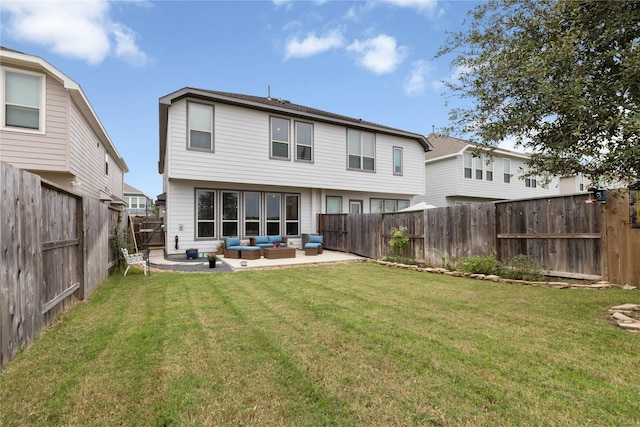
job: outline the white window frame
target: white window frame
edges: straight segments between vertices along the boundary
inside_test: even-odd
[[[494,170],[494,161],[491,157],[485,156],[485,163],[484,161],[485,167],[485,180],[489,182],[493,182]]]
[[[466,150],[463,154],[463,178],[468,179],[473,179],[473,156],[471,152],[467,151]]]
[[[187,149],[192,150],[202,151],[209,152],[214,152],[214,106],[207,104],[189,101],[187,104]],[[209,109],[210,113],[210,129],[191,128],[191,114],[190,110],[192,106],[204,107]],[[192,131],[204,133],[209,133],[210,143],[210,148],[200,147],[196,147],[192,146],[191,139],[191,135]]]
[[[509,159],[503,159],[503,183],[508,184],[510,184],[512,175],[511,172],[511,160]]]
[[[473,157],[474,161],[474,179],[480,181],[484,180],[484,163],[483,156],[481,155],[479,156],[475,156]]]
[[[361,200],[349,200],[349,213],[363,213],[363,201]]]
[[[46,130],[45,126],[46,122],[46,74],[33,72],[7,67],[2,67],[1,78],[2,99],[1,128],[4,130],[27,133],[41,134],[45,134]],[[39,79],[39,100],[38,113],[39,127],[38,129],[16,126],[6,125],[6,110],[7,104],[6,95],[7,73],[19,74],[27,76],[36,77]],[[29,106],[28,107],[33,108],[33,106]]]

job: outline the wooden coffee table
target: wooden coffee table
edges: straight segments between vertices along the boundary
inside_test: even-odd
[[[289,247],[282,247],[280,248],[263,248],[263,254],[265,259],[273,259],[292,258],[296,258],[296,249]]]

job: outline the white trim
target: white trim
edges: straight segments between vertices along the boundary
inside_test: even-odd
[[[46,74],[44,73],[30,71],[22,69],[2,66],[1,71],[1,79],[0,79],[2,90],[1,108],[2,108],[0,127],[4,131],[9,131],[21,133],[26,133],[43,135],[46,134],[46,106],[47,102],[46,91]],[[39,87],[40,96],[39,103],[39,128],[35,129],[25,128],[17,126],[6,126],[6,72],[40,78],[39,79],[40,82]]]

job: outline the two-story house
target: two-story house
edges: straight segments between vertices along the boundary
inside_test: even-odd
[[[395,211],[410,205],[414,197],[424,193],[424,153],[432,148],[424,136],[295,104],[285,100],[189,88],[183,88],[159,99],[160,148],[159,171],[163,176],[163,187],[166,200],[165,227],[167,234],[167,254],[183,253],[185,248],[194,247],[204,251],[216,248],[220,240],[227,236],[286,235],[295,246],[303,233],[314,233],[317,229],[317,213],[334,213]]]
[[[550,196],[559,194],[559,180],[555,178],[545,186],[536,177],[522,178],[526,170],[525,161],[529,155],[499,148],[490,151],[477,144],[453,137],[431,134],[426,136],[433,149],[425,154],[425,194],[414,199],[419,202],[425,202],[438,207],[469,203]]]
[[[140,190],[124,182],[124,192],[125,212],[129,215],[147,216],[152,214],[154,208],[152,199],[145,194]]]
[[[99,200],[114,205],[123,206],[123,178],[128,169],[91,106],[79,84],[41,58],[6,48],[0,46],[0,79],[2,111],[0,115],[0,159],[17,167],[39,175],[43,178],[71,192]]]

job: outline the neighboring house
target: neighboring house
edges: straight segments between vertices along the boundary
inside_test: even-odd
[[[469,203],[540,197],[559,194],[559,180],[555,178],[545,187],[535,178],[521,178],[525,169],[526,154],[498,148],[490,152],[485,148],[482,155],[482,146],[461,139],[445,136],[431,134],[426,137],[434,149],[425,154],[425,194],[415,198],[416,202],[425,202],[438,207]]]
[[[0,47],[0,80],[2,109],[0,127],[0,157],[2,161],[36,174],[75,194],[86,196],[117,206],[123,206],[123,176],[128,170],[126,163],[120,156],[92,108],[80,86],[70,78],[41,58]]]
[[[591,186],[590,184],[590,180],[581,174],[576,175],[565,177],[561,177],[559,183],[559,188],[560,194],[565,194],[586,193]]]
[[[317,232],[317,213],[373,212],[394,211],[412,204],[415,195],[424,194],[424,153],[431,148],[424,136],[302,106],[278,99],[188,88],[184,88],[159,99],[160,149],[159,172],[164,175],[163,184],[166,200],[165,226],[168,254],[184,253],[185,248],[193,247],[206,251],[217,247],[221,239],[226,236],[285,235],[295,244],[299,244],[302,234]]]
[[[146,216],[152,213],[153,204],[152,200],[141,191],[125,182],[124,185],[124,201],[126,204],[124,209],[128,215],[139,215]]]

